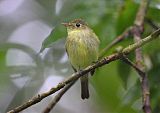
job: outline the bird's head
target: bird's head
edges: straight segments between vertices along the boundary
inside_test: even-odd
[[[64,25],[67,29],[69,31],[78,30],[82,30],[88,28],[87,22],[86,24],[82,19],[76,19],[72,21],[67,23],[62,23],[62,25]]]

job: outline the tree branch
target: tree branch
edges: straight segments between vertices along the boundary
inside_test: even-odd
[[[76,80],[83,75],[84,75],[93,70],[99,67],[104,66],[104,65],[121,58],[121,54],[119,53],[115,53],[111,55],[110,55],[106,57],[105,57],[94,64],[91,65],[79,72],[77,72],[73,74],[68,78],[64,80],[65,81],[59,83],[57,86],[52,88],[47,92],[40,94],[39,94],[36,96],[32,98],[23,104],[19,106],[8,112],[9,113],[16,113],[21,111],[39,102],[46,97],[52,94],[65,87],[67,84],[72,82]],[[160,27],[159,29],[152,33],[152,34],[145,38],[140,40],[140,41],[135,43],[131,45],[130,45],[122,50],[122,54],[128,55],[126,54],[128,54],[134,50],[140,47],[154,39],[156,39],[160,34]]]
[[[51,99],[51,101],[47,106],[42,113],[49,113],[55,106],[59,101],[61,98],[65,93],[65,92],[69,90],[70,88],[77,80],[74,80],[74,81],[70,83],[61,90],[53,99],[52,101]]]
[[[133,30],[133,27],[130,27],[128,28],[120,35],[116,38],[109,44],[100,52],[99,59],[103,58],[107,51],[112,47],[123,40],[124,39],[130,35],[131,35],[131,31]]]
[[[154,30],[156,30],[160,27],[154,23],[151,19],[147,18],[145,18],[145,22],[151,26]]]
[[[121,59],[122,61],[134,68],[141,77],[145,76],[144,75],[145,73],[136,66],[138,65],[135,64],[126,57],[126,55],[123,55]],[[142,74],[143,76],[141,76]]]
[[[140,77],[141,77],[141,81],[142,95],[143,109],[144,113],[151,113],[150,99],[150,95],[149,86],[147,75],[145,71],[145,67],[143,63],[143,57],[141,48],[139,48],[135,50],[136,58],[136,62],[138,69],[144,72],[145,73],[139,73]],[[135,26],[133,32],[134,40],[135,42],[139,42],[141,39],[141,34],[143,33],[144,27],[144,20],[146,13],[149,3],[149,0],[142,0],[138,11],[136,17],[135,21],[134,22]]]

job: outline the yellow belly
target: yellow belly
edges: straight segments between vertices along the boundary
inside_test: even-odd
[[[66,48],[68,55],[70,61],[73,67],[78,70],[82,69],[86,67],[94,62],[98,59],[98,44],[97,46],[94,42],[93,44],[93,39],[92,41],[88,40],[78,39],[69,39],[71,40],[67,40],[66,43]]]

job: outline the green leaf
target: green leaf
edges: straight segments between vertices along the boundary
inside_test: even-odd
[[[67,36],[67,33],[65,27],[59,24],[59,25],[56,26],[47,37],[42,43],[42,46],[40,50],[40,54],[45,48],[47,48],[51,47],[54,43],[56,41],[59,39],[60,39]]]
[[[0,50],[0,70],[3,70],[6,66],[6,54],[7,52],[3,50]]]
[[[160,22],[160,9],[152,7],[150,7],[147,14],[147,17],[157,22]]]
[[[152,108],[155,113],[157,112],[158,113],[159,109],[160,95],[159,97],[160,93],[160,76],[159,78],[160,72],[160,52],[158,51],[156,52],[155,53],[151,55],[151,60],[154,65],[153,65],[151,70],[149,70],[148,75],[148,77],[150,85],[151,98],[151,102]]]
[[[125,6],[122,6],[119,12],[119,14],[117,20],[117,27],[116,25],[117,31],[117,35],[121,34],[126,28],[132,25],[133,25],[133,24],[136,14],[138,7],[137,3],[136,5],[135,2],[132,0],[127,0],[124,5]]]
[[[9,76],[4,76],[6,75],[2,72],[5,70],[6,70],[6,57],[7,51],[3,50],[0,50],[0,78],[1,76],[0,83],[0,87],[1,85],[0,89],[0,93],[1,92],[6,89],[4,87],[8,86],[7,85],[8,82],[9,84]],[[0,47],[1,49],[1,44]],[[1,98],[1,94],[0,96]]]

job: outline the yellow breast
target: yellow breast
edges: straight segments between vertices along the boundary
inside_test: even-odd
[[[97,41],[97,38],[95,34],[94,33],[90,33],[90,31],[84,30],[74,30],[70,32],[68,32],[68,36],[66,42],[66,48],[68,55],[70,61],[73,67],[77,69],[77,70],[82,69],[86,67],[98,59],[98,55],[99,41]]]

